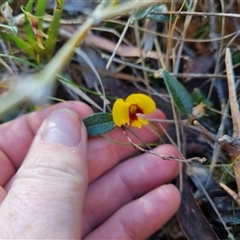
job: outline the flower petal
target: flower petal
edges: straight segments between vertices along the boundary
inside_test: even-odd
[[[120,127],[121,126],[124,124],[128,124],[128,126],[130,121],[129,116],[129,110],[130,104],[123,101],[125,100],[121,99],[117,99],[114,104],[113,107],[112,112],[113,120],[116,125]]]
[[[143,118],[139,117],[138,116],[138,121],[142,122],[140,123],[146,125],[147,123],[148,125],[149,121]]]
[[[144,125],[149,123],[146,119],[138,117],[138,119],[133,121],[130,123],[131,125],[140,129],[142,127],[143,123]]]
[[[136,127],[140,129],[142,126],[142,124],[139,120],[135,120],[131,122],[131,125],[134,127]]]
[[[136,104],[143,110],[143,114],[149,114],[153,112],[156,108],[156,105],[153,99],[147,95],[139,93],[137,94],[132,94],[126,98],[126,103],[132,104]]]

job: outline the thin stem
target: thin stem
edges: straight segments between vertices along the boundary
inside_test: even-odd
[[[235,88],[234,73],[233,74],[232,58],[231,53],[229,48],[227,48],[226,51],[225,61],[226,67],[227,76],[229,92],[229,98],[231,113],[232,117],[233,129],[233,138],[236,137],[240,137],[240,120],[239,122],[240,116],[239,109],[237,99]]]

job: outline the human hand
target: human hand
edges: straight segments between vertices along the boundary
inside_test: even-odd
[[[88,106],[80,102],[69,102],[58,104],[38,112],[29,114],[8,123],[0,125],[0,239],[12,238],[31,239],[37,238],[45,239],[145,239],[164,224],[176,211],[180,203],[180,195],[175,186],[167,183],[178,174],[178,163],[174,161],[164,161],[157,157],[150,154],[143,154],[131,157],[136,151],[133,147],[116,144],[99,137],[87,139],[85,126],[80,120],[93,112]],[[157,153],[177,156],[177,150],[170,145],[162,145],[154,149]],[[137,135],[147,142],[156,141],[156,136],[150,131],[146,129],[137,130]],[[109,138],[122,142],[128,142],[119,127],[108,134]],[[150,118],[164,118],[162,111],[156,110]],[[132,137],[133,142],[137,142],[136,138]]]

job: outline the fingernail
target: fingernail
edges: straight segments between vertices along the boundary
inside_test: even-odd
[[[43,128],[42,140],[47,143],[52,143],[59,144],[71,147],[77,146],[80,143],[81,139],[81,126],[82,124],[77,114],[74,112],[70,110],[66,109],[62,109],[60,110],[54,111],[54,112],[50,114],[48,118],[45,120]]]

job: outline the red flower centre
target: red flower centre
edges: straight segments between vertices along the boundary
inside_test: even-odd
[[[142,109],[136,104],[131,104],[129,108],[129,116],[130,122],[135,121],[133,120],[138,120],[138,118],[136,114],[138,113],[142,114],[144,113]]]

